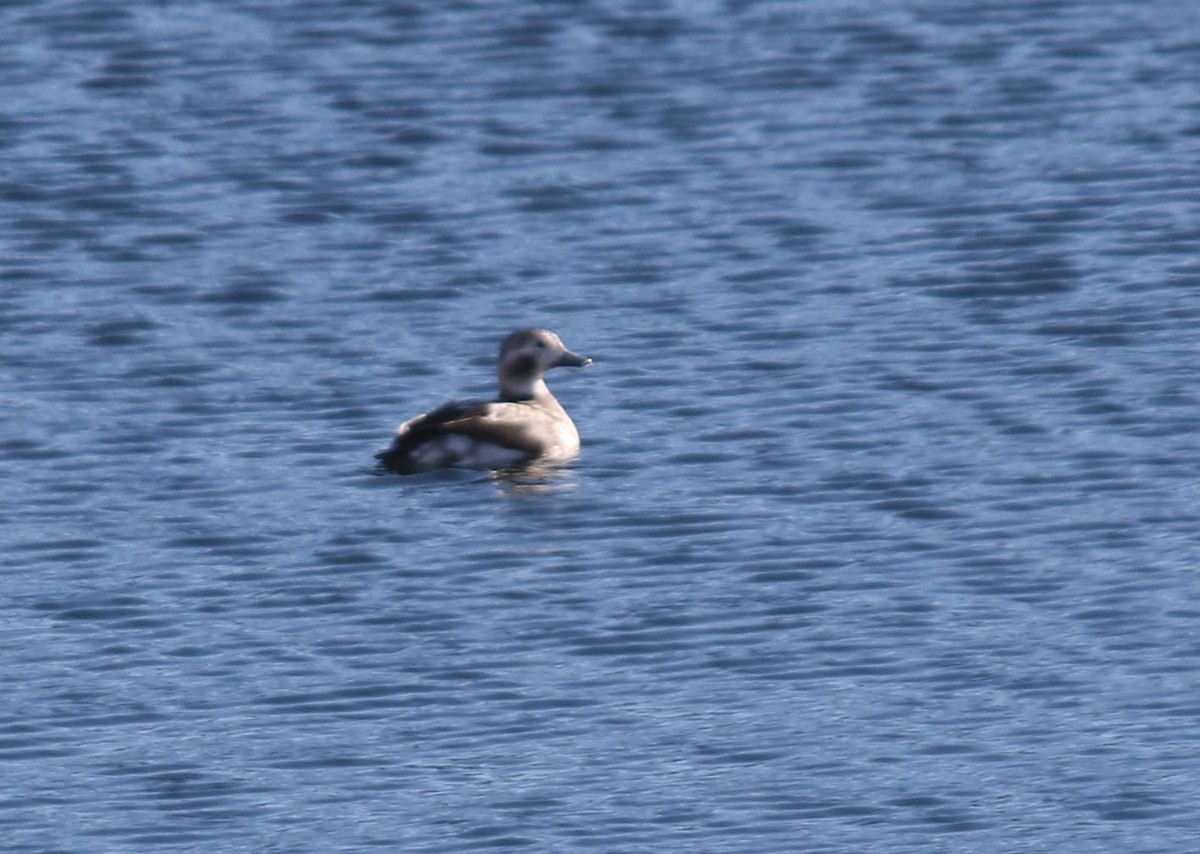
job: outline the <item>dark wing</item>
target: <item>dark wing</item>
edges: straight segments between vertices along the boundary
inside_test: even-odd
[[[461,419],[480,416],[486,411],[487,403],[472,401],[451,401],[430,412],[411,419],[400,427],[396,440],[405,442],[410,445],[418,444],[427,439],[432,434],[443,432],[446,425]]]
[[[402,424],[388,449],[375,455],[377,459],[383,459],[387,455],[401,454],[429,439],[444,432],[443,426],[458,419],[479,415],[485,411],[487,404],[475,401],[451,401],[427,413],[415,417]]]
[[[437,409],[412,419],[402,425],[389,448],[375,455],[385,467],[392,469],[404,468],[413,449],[428,441],[450,434],[467,436],[477,441],[508,448],[533,458],[545,451],[542,443],[532,438],[519,419],[505,419],[509,409],[523,406],[517,403],[492,403],[469,401],[455,401],[443,405]]]

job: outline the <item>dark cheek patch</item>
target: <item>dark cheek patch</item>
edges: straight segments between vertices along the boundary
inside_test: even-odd
[[[536,363],[534,357],[527,355],[523,355],[516,358],[512,361],[512,370],[514,374],[521,375],[525,375],[533,373]]]

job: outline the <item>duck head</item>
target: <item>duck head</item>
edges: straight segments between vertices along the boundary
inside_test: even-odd
[[[502,397],[507,400],[522,400],[531,399],[549,393],[542,378],[549,369],[562,366],[582,367],[591,363],[592,359],[574,353],[567,348],[556,334],[548,330],[533,328],[516,330],[508,335],[501,344],[498,367],[499,380]]]

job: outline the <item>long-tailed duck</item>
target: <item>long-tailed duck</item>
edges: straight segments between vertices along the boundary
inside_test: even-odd
[[[518,329],[503,340],[498,360],[499,398],[493,402],[455,401],[406,421],[400,426],[391,446],[375,455],[383,467],[404,475],[441,467],[506,468],[536,461],[565,461],[577,455],[581,439],[574,423],[542,379],[546,371],[557,366],[586,366],[593,360],[569,351],[556,334],[544,329]]]

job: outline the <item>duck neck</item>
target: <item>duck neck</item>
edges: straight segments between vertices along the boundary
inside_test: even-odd
[[[501,400],[512,402],[530,400],[554,400],[542,376],[533,375],[519,376],[507,375],[502,373],[499,378]]]

